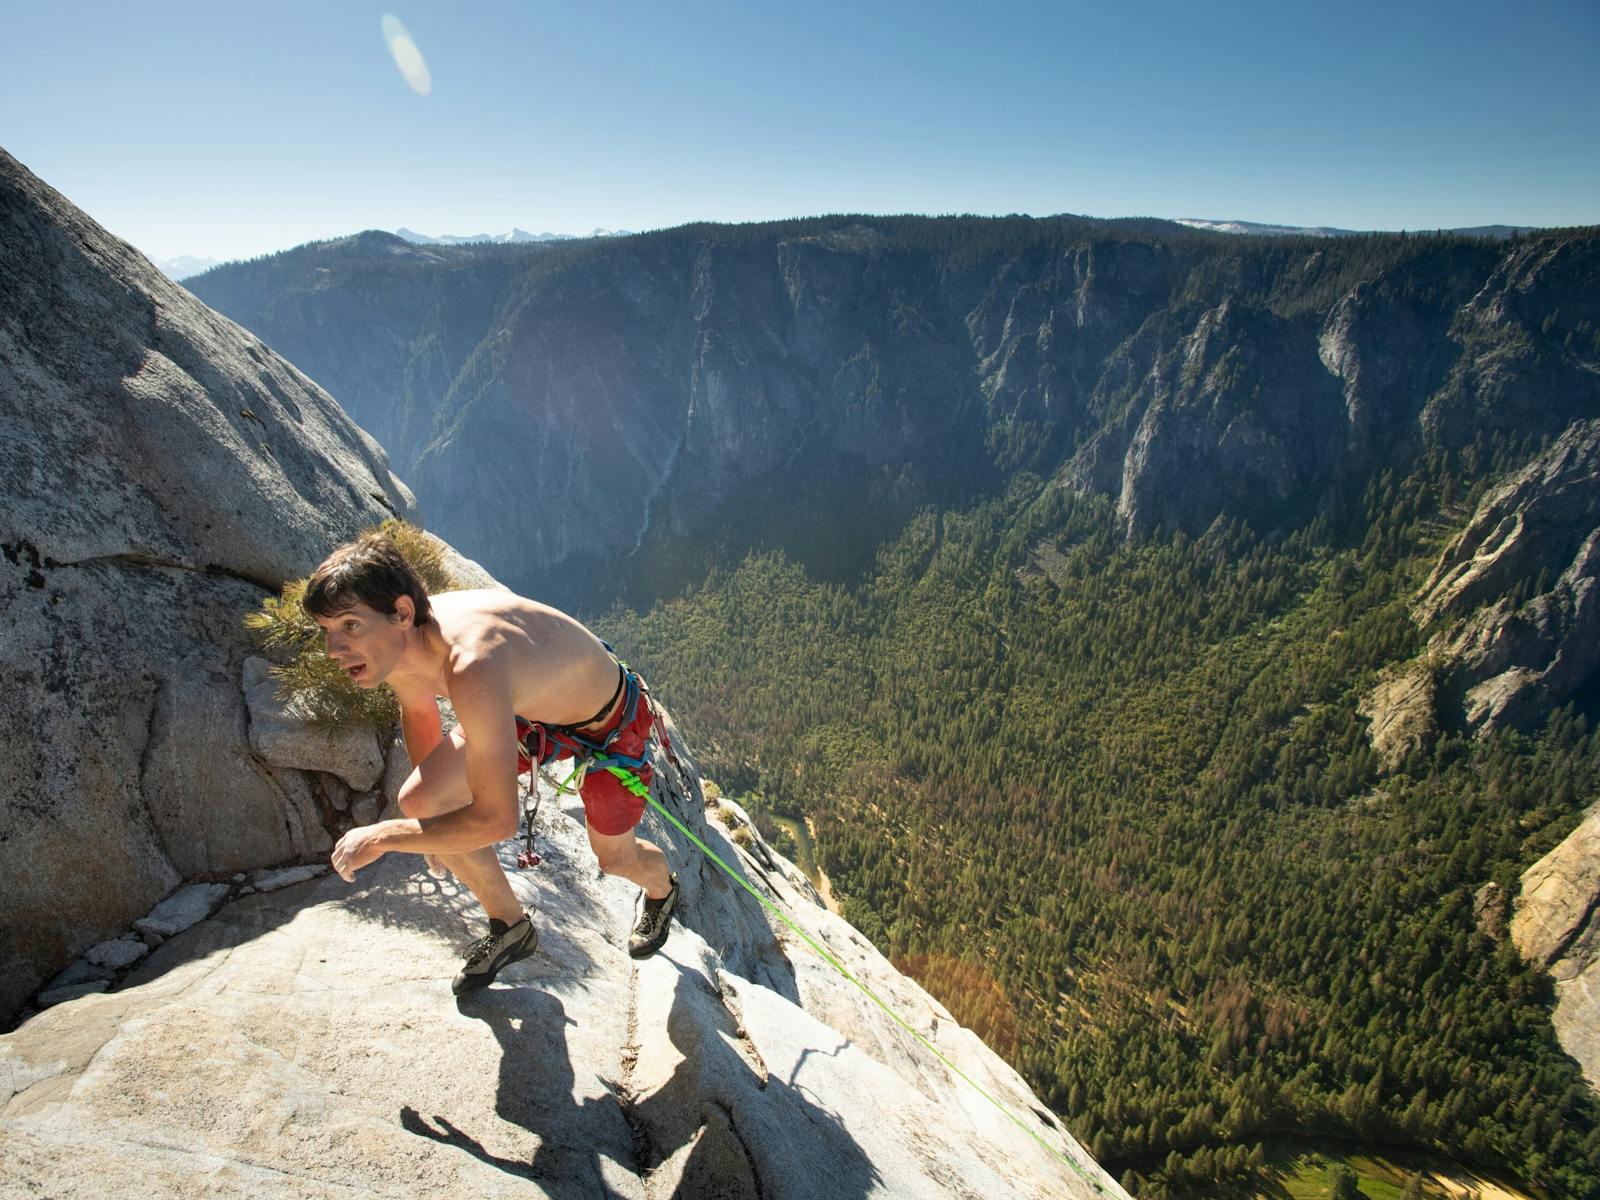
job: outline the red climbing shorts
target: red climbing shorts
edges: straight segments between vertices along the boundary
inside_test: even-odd
[[[642,818],[646,800],[628,791],[617,777],[603,767],[587,772],[580,788],[587,824],[594,832],[607,836],[618,836],[632,830]],[[647,756],[647,747],[655,717],[647,696],[641,692],[634,720],[620,731],[608,747],[612,752],[629,757],[644,757],[647,761],[634,772],[647,788],[653,780],[653,767]],[[519,772],[531,771],[536,758],[540,764],[572,758],[574,752],[545,738],[540,725],[518,716],[516,720],[519,749]],[[602,742],[623,720],[626,710],[621,706],[615,720],[600,732],[584,735]]]

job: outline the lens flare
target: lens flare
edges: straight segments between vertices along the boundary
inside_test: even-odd
[[[403,24],[391,14],[384,14],[379,21],[382,35],[393,59],[405,82],[420,95],[430,95],[432,88],[431,77],[423,56]]]

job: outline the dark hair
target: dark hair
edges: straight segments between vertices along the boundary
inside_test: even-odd
[[[312,616],[331,617],[349,609],[358,601],[384,615],[393,615],[399,596],[410,596],[415,606],[414,626],[421,627],[431,620],[431,607],[424,585],[391,538],[384,533],[369,533],[336,549],[309,577],[302,602],[305,611]]]

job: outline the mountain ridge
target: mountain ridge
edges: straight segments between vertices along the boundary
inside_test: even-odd
[[[1116,497],[1130,529],[1203,529],[1221,514],[1293,526],[1330,507],[1396,456],[1458,449],[1479,434],[1522,422],[1529,437],[1555,436],[1570,416],[1594,408],[1594,319],[1581,297],[1600,240],[1592,230],[1546,232],[1503,241],[1443,236],[1247,239],[1142,220],[836,217],[730,226],[692,225],[611,242],[427,249],[444,257],[404,277],[384,268],[403,243],[365,260],[331,243],[207,273],[190,286],[303,364],[374,429],[430,502],[442,530],[524,589],[579,583],[579,596],[623,558],[648,574],[720,537],[733,555],[755,535],[740,532],[751,489],[807,487],[807,474],[839,468],[860,490],[830,524],[869,505],[900,521],[920,503],[998,487],[1019,469],[1062,475],[1074,488]],[[508,481],[502,508],[472,504],[475,464]],[[617,461],[622,470],[604,484],[572,477],[575,462]],[[648,431],[643,444],[596,434],[592,413],[616,429]],[[1535,384],[1560,398],[1556,410],[1520,400]],[[1517,300],[1467,305],[1488,284]],[[551,478],[575,478],[566,499],[539,490]],[[548,514],[532,525],[514,513]]]
[[[514,227],[509,232],[500,234],[454,235],[450,234],[431,236],[401,227],[394,231],[396,235],[408,241],[420,244],[437,244],[454,245],[484,242],[496,244],[576,240],[583,238],[614,237],[632,236],[632,232],[625,230],[612,230],[596,227],[587,234],[578,234],[543,232],[536,234]]]
[[[1403,231],[1389,230],[1358,230],[1324,226],[1306,227],[1247,221],[1192,218],[1174,218],[1176,223],[1192,228],[1250,236],[1296,236],[1341,237],[1363,236],[1374,233],[1395,233]],[[1439,228],[1431,231],[1446,236],[1487,237],[1501,240],[1521,234],[1539,231],[1543,227],[1498,224],[1467,227]],[[1429,232],[1424,229],[1410,232]]]

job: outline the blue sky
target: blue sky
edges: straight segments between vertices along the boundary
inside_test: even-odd
[[[1225,218],[1355,228],[1430,228],[1486,224],[1600,223],[1600,2],[1528,0],[1524,3],[1171,4],[719,3],[279,3],[275,4],[0,2],[0,145],[104,225],[151,255],[247,256],[360,229],[406,226],[426,233],[657,228],[695,220],[742,221],[831,212],[1009,213]],[[403,21],[427,65],[433,88],[424,96],[407,85],[379,30],[385,12]]]

